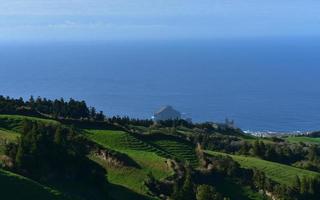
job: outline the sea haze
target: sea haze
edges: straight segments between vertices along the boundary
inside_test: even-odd
[[[309,40],[301,39],[281,39],[210,41],[146,41],[124,42],[66,43],[20,44],[1,44],[0,53],[0,94],[27,98],[31,95],[53,98],[71,98],[82,99],[102,110],[108,115],[127,115],[131,117],[150,118],[155,110],[164,105],[170,104],[196,121],[223,121],[227,117],[235,120],[236,124],[244,130],[259,131],[301,131],[320,130],[320,75],[320,40]]]

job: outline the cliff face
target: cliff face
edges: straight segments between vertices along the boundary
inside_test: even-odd
[[[181,113],[178,111],[172,108],[174,107],[171,106],[166,106],[162,108],[159,111],[154,114],[154,118],[156,121],[160,121],[174,119],[181,119]]]

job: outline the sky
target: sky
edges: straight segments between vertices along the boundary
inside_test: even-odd
[[[0,0],[0,41],[18,41],[93,40],[118,40],[157,39],[203,39],[226,38],[284,37],[316,37],[320,35],[320,0],[270,0],[266,1],[248,0]]]

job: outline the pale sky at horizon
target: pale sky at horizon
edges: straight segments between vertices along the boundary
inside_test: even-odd
[[[125,39],[177,39],[236,38],[265,37],[293,37],[320,36],[320,1],[312,0],[271,0],[267,1],[245,0],[232,1],[228,0],[191,0],[187,1],[179,0],[120,0],[114,1],[104,0],[0,0],[0,41],[22,40],[102,40]]]

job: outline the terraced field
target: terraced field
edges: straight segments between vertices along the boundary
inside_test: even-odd
[[[192,166],[196,167],[198,164],[198,160],[195,152],[195,148],[192,144],[182,140],[175,138],[171,137],[173,138],[169,138],[161,139],[162,138],[148,140],[148,141],[156,147],[166,152],[176,158],[182,161],[186,161],[190,163]]]
[[[211,155],[219,155],[228,156],[232,157],[235,161],[239,162],[240,165],[245,168],[255,168],[264,172],[265,172],[266,176],[267,176],[273,180],[281,184],[290,185],[294,183],[296,175],[300,177],[307,177],[311,178],[320,175],[320,173],[318,173],[306,170],[301,169],[286,165],[273,162],[267,161],[252,157],[247,157],[243,156],[233,155],[217,152],[209,151],[205,152]]]
[[[115,150],[122,151],[133,150],[151,152],[155,153],[160,156],[165,157],[171,156],[170,155],[166,153],[166,152],[156,148],[148,143],[138,139],[129,133],[123,131],[103,130],[86,130],[86,136],[91,139],[100,144]]]
[[[87,134],[86,134],[89,138],[102,145],[105,145],[110,148],[121,151],[128,150],[136,150],[141,151],[152,152],[162,157],[171,158],[176,158],[182,161],[188,161],[192,166],[197,166],[198,162],[196,154],[194,145],[181,139],[174,137],[167,136],[161,137],[150,137],[146,136],[137,138],[130,134],[122,131],[98,130],[86,130]]]
[[[106,167],[108,171],[108,179],[112,184],[126,188],[145,196],[137,198],[140,199],[146,198],[149,199],[152,197],[148,197],[148,191],[144,183],[144,182],[150,173],[157,179],[162,179],[169,176],[173,173],[166,163],[166,157],[160,155],[166,155],[162,151],[157,149],[151,145],[136,138],[128,133],[121,131],[99,130],[86,130],[85,135],[90,139],[96,142],[101,145],[126,154],[136,162],[140,166],[139,168],[131,167],[118,167],[110,166],[106,163],[100,160],[95,160],[102,165]],[[117,196],[119,195],[114,195],[110,194],[113,196]],[[94,160],[97,158],[93,158]]]

